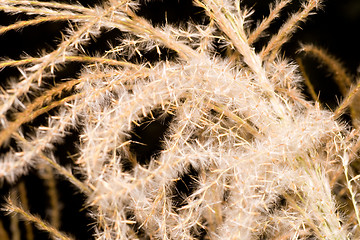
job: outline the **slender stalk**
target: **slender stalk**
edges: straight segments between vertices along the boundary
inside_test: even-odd
[[[359,94],[360,86],[360,80],[357,85],[353,88],[349,92],[342,102],[337,108],[334,113],[334,119],[335,119],[341,116],[349,105],[350,105],[355,97]]]
[[[349,192],[351,197],[351,201],[353,205],[353,207],[355,214],[358,226],[360,226],[360,215],[358,206],[357,201],[355,198],[356,194],[354,193],[353,188],[351,182],[352,181],[356,180],[356,177],[349,179],[348,173],[349,161],[349,157],[346,153],[341,159],[342,159],[343,166],[346,183],[347,184],[347,188]],[[357,177],[359,177],[358,175]]]
[[[270,9],[270,13],[268,17],[264,18],[256,29],[252,31],[250,35],[249,34],[248,43],[249,45],[253,44],[256,41],[261,37],[261,35],[279,15],[281,10],[289,4],[293,0],[282,0],[276,2],[274,7]]]
[[[312,10],[320,5],[321,1],[319,0],[308,0],[304,5],[303,9],[292,15],[287,21],[280,29],[277,34],[273,36],[265,48],[261,51],[260,55],[262,59],[268,57],[269,57],[269,61],[273,61],[277,56],[282,45],[289,40],[290,37],[299,25],[300,22],[304,22],[307,18]]]
[[[68,236],[64,233],[61,232],[43,220],[38,217],[33,215],[26,211],[21,207],[15,205],[11,199],[8,199],[7,202],[6,208],[8,212],[20,214],[21,217],[26,221],[34,223],[39,229],[48,232],[50,236],[54,239],[67,240],[72,240],[73,238]]]

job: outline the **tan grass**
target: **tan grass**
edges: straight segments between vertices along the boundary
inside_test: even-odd
[[[69,4],[50,2],[1,0],[0,10],[10,13],[20,12],[33,17],[0,27],[0,34],[51,21],[69,21],[69,28],[55,49],[38,57],[27,56],[20,59],[5,59],[0,62],[0,68],[17,67],[22,75],[1,89],[0,102],[0,145],[9,151],[0,155],[0,182],[14,184],[31,169],[45,168],[51,208],[50,224],[31,214],[23,199],[23,208],[10,197],[4,209],[13,214],[10,235],[14,238],[21,236],[17,216],[32,223],[55,239],[73,239],[60,231],[61,224],[58,197],[52,171],[71,183],[87,199],[83,206],[92,216],[95,239],[355,239],[360,236],[357,192],[360,188],[356,181],[359,177],[352,169],[352,163],[356,164],[360,133],[337,120],[352,103],[359,89],[359,84],[352,88],[350,78],[343,88],[344,99],[334,113],[322,108],[309,79],[300,75],[304,68],[281,56],[281,46],[290,39],[292,34],[320,5],[322,1],[310,0],[304,2],[301,9],[290,17],[258,54],[252,46],[291,1],[277,1],[270,8],[270,13],[251,32],[248,20],[252,17],[239,0],[194,0],[194,4],[202,8],[209,18],[209,26],[199,26],[189,21],[180,26],[153,26],[148,20],[136,15],[137,1],[125,0],[120,1],[110,0],[100,6],[92,8]],[[87,55],[87,45],[91,38],[96,39],[102,34],[100,29],[115,29],[124,34],[121,44],[94,56]],[[60,165],[53,146],[75,129],[79,131],[77,153],[72,156],[74,169]],[[45,84],[62,66],[74,62],[81,62],[84,66],[74,79],[61,79],[51,86]],[[311,52],[338,72],[344,68],[334,63],[317,48],[304,45],[304,51]],[[150,144],[160,141],[161,149],[144,160],[141,146],[146,146],[147,136]],[[156,131],[143,136],[135,129],[149,130],[156,122],[165,129],[159,141]],[[220,57],[213,46],[216,40],[231,49],[230,57]],[[352,204],[347,212],[339,212],[340,203],[335,193],[344,197],[349,193],[347,201]],[[305,100],[301,92],[302,81],[306,83],[315,102]],[[155,61],[145,61],[144,54],[155,51],[159,58]],[[172,58],[161,58],[166,49],[174,51]],[[6,238],[9,231],[0,225],[0,235]],[[22,130],[25,124],[35,131],[30,135]],[[341,191],[335,189],[336,183],[343,183]],[[44,118],[40,125],[36,125],[34,120]],[[74,171],[83,175],[79,180]]]

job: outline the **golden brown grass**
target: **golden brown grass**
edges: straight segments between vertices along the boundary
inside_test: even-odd
[[[11,213],[10,228],[0,223],[0,237],[17,239],[21,233],[17,216],[45,232],[53,239],[74,239],[61,231],[61,218],[60,205],[54,174],[59,175],[85,196],[84,207],[92,218],[93,239],[358,239],[360,219],[357,196],[359,175],[356,170],[360,140],[358,125],[359,111],[354,104],[360,85],[349,76],[338,61],[320,48],[303,44],[303,51],[314,56],[332,71],[344,97],[335,112],[321,108],[315,89],[310,92],[315,101],[306,101],[301,91],[301,83],[305,81],[311,90],[311,81],[301,75],[302,65],[282,57],[281,48],[291,37],[292,33],[323,3],[319,0],[309,0],[282,25],[260,52],[256,52],[253,45],[264,33],[291,1],[284,0],[275,2],[270,8],[270,14],[251,31],[248,22],[252,15],[239,1],[215,0],[193,0],[206,16],[203,26],[190,21],[180,26],[168,24],[156,26],[136,14],[137,1],[125,0],[111,0],[92,8],[79,5],[51,2],[0,0],[0,9],[10,14],[19,13],[30,16],[7,26],[0,26],[0,34],[48,22],[68,20],[69,27],[56,48],[37,57],[28,56],[20,59],[5,59],[0,62],[0,68],[18,68],[21,76],[1,88],[0,123],[0,146],[7,151],[0,154],[0,182],[15,185],[34,168],[47,183],[51,214],[48,222],[32,214],[24,199],[18,202],[13,191],[2,210]],[[103,29],[117,29],[123,34],[121,44],[95,56],[87,54],[87,43],[102,36]],[[73,131],[77,140],[76,153],[68,157],[73,160],[71,166],[63,166],[55,153],[57,144]],[[49,84],[63,66],[74,62],[84,64],[76,77],[57,80]],[[353,126],[347,126],[338,120],[350,106]],[[217,41],[228,48],[227,55],[220,55],[216,46]],[[24,230],[29,239],[33,238],[31,225]],[[146,58],[151,52],[159,58],[153,61]],[[19,184],[19,195],[27,195]]]

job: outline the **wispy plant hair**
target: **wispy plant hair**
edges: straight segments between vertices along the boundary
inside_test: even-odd
[[[193,4],[203,11],[205,20],[202,25],[191,22],[179,26],[168,24],[157,26],[136,14],[140,2],[127,0],[111,0],[95,7],[53,2],[0,0],[0,9],[10,14],[20,13],[31,17],[0,28],[0,34],[51,21],[69,21],[69,26],[56,48],[39,56],[1,60],[0,67],[16,67],[22,75],[1,87],[0,124],[0,145],[7,151],[0,155],[0,182],[14,183],[31,169],[41,169],[45,164],[72,184],[86,199],[84,205],[93,219],[94,239],[357,239],[359,218],[355,181],[358,177],[349,172],[349,165],[357,156],[359,131],[337,120],[357,93],[359,86],[348,88],[348,95],[335,113],[322,108],[318,102],[306,100],[301,91],[303,78],[296,63],[282,57],[281,48],[300,24],[323,3],[319,0],[304,1],[299,11],[291,15],[259,53],[253,45],[290,1],[276,1],[269,14],[252,32],[247,21],[252,17],[240,1],[216,0],[195,0]],[[5,211],[20,215],[56,239],[71,239],[67,234],[24,209],[10,199],[4,207]],[[103,33],[103,29],[118,29],[122,34],[121,43],[107,51],[91,55],[86,50],[91,39],[98,39]],[[76,149],[71,168],[61,165],[55,151],[56,145],[73,132],[77,132]],[[81,62],[84,66],[74,79],[60,79],[51,85],[49,80],[57,74],[60,68],[72,62]],[[343,182],[352,206],[348,212],[340,212],[334,190],[339,182]],[[225,55],[218,52],[218,43],[229,50]],[[148,53],[155,55],[155,60],[145,58]],[[31,126],[32,131],[22,130],[24,125]],[[312,52],[306,44],[303,51]],[[33,120],[42,118],[41,124]]]

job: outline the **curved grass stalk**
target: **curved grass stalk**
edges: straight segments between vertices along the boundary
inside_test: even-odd
[[[31,214],[22,208],[23,207],[16,206],[10,198],[8,198],[7,201],[6,209],[9,213],[13,213],[20,214],[21,217],[26,221],[33,223],[41,230],[48,232],[53,239],[68,240],[73,240],[73,238],[68,236],[64,233],[61,232],[43,220],[38,217]]]
[[[314,87],[309,78],[308,75],[307,75],[302,61],[301,58],[297,58],[296,60],[299,66],[299,68],[304,78],[305,85],[306,85],[311,96],[314,101],[318,102],[318,98],[319,98],[318,94],[316,93]]]
[[[74,62],[95,63],[100,63],[102,64],[114,66],[129,67],[136,69],[140,69],[141,67],[139,65],[124,61],[121,61],[113,59],[109,59],[102,57],[84,56],[78,55],[80,56],[66,56],[59,61],[54,64],[64,64],[68,62]],[[9,67],[14,67],[21,66],[29,64],[34,64],[41,63],[45,59],[47,58],[42,57],[38,58],[32,57],[27,57],[27,58],[19,60],[9,60],[1,61],[0,64],[0,68]]]
[[[309,44],[303,44],[301,47],[301,51],[302,51],[314,57],[320,61],[320,63],[325,64],[327,68],[329,68],[330,73],[333,74],[335,82],[336,82],[342,95],[344,96],[347,94],[352,83],[352,77],[347,73],[346,69],[340,61],[336,59],[328,53],[327,52],[327,51],[320,47]]]
[[[262,20],[260,24],[256,27],[256,29],[251,32],[248,39],[248,44],[251,45],[261,37],[261,35],[279,15],[282,9],[288,5],[293,0],[281,0],[283,1],[278,1],[276,2],[274,7],[272,8],[270,4],[270,12],[269,16]]]
[[[17,87],[13,94],[10,96],[6,102],[0,106],[0,115],[3,115],[12,105],[19,96],[27,92],[33,82],[37,80],[39,87],[41,84],[42,76],[44,72],[48,67],[53,68],[57,59],[65,57],[67,55],[66,52],[70,47],[78,47],[81,40],[84,36],[88,35],[101,19],[103,17],[110,14],[118,8],[124,5],[124,1],[120,1],[120,2],[110,7],[100,14],[96,15],[90,19],[81,27],[68,39],[62,42],[56,50],[45,56],[43,61],[37,66],[37,70],[24,80],[20,82],[21,85]]]
[[[8,140],[13,133],[23,124],[33,120],[37,117],[49,111],[54,108],[64,104],[64,103],[69,102],[82,96],[86,93],[83,92],[74,94],[57,101],[51,101],[52,97],[56,95],[60,95],[62,91],[69,90],[78,84],[85,80],[91,79],[87,77],[73,80],[65,82],[47,91],[42,95],[34,100],[33,102],[26,106],[24,111],[20,113],[16,114],[15,121],[9,122],[6,128],[0,131],[0,147],[7,140]],[[128,65],[133,66],[133,64],[128,63],[124,62],[120,62],[115,60],[109,60],[98,58],[93,58],[89,57],[87,60],[92,62],[95,60],[99,60],[106,63],[110,62],[119,65]],[[99,78],[111,75],[113,74],[105,74],[103,75],[95,75],[91,78]],[[72,59],[76,61],[85,59],[81,57],[73,57]],[[104,88],[98,92],[99,94],[103,91],[105,91],[112,86],[109,86]],[[145,67],[143,71],[140,75],[144,76]],[[124,78],[119,81],[124,81],[129,79]],[[44,104],[49,103],[46,105]]]
[[[320,0],[308,0],[304,5],[303,9],[290,17],[287,21],[280,29],[276,35],[272,37],[267,45],[260,53],[261,59],[269,58],[269,61],[273,61],[279,53],[279,51],[282,45],[289,40],[292,34],[296,29],[299,25],[300,22],[304,22],[307,18],[312,10],[320,5],[322,1]]]
[[[36,25],[47,22],[59,21],[76,20],[81,20],[85,21],[92,17],[91,16],[81,15],[57,15],[53,16],[40,17],[33,19],[29,20],[19,21],[13,24],[6,26],[4,26],[0,27],[0,35],[5,33],[11,30],[17,30],[21,29],[25,27]]]
[[[359,93],[360,89],[360,81],[358,81],[357,85],[356,85],[351,89],[350,90],[346,96],[343,100],[341,104],[338,106],[334,113],[334,119],[335,119],[341,116],[349,105],[350,105]]]
[[[222,106],[221,104],[217,103],[209,103],[212,109],[220,113],[225,115],[230,118],[239,123],[241,128],[242,127],[245,128],[249,133],[258,138],[262,137],[261,136],[261,133],[252,126],[245,120],[233,113],[226,108],[226,106]]]
[[[360,226],[360,216],[358,204],[355,198],[356,196],[355,192],[353,191],[353,187],[351,183],[353,181],[360,177],[360,175],[357,176],[353,178],[349,179],[348,171],[349,163],[349,157],[347,153],[346,152],[342,158],[341,158],[342,160],[345,178],[347,186],[347,188],[349,192],[351,197],[351,201],[353,205],[353,207],[355,214],[358,226]]]
[[[198,238],[237,239],[260,239],[312,237],[327,239],[345,239],[349,229],[341,225],[326,174],[338,167],[339,154],[355,137],[337,139],[338,136],[349,135],[346,128],[338,123],[330,113],[303,99],[298,88],[299,77],[289,62],[272,62],[279,53],[279,46],[289,38],[291,32],[319,1],[308,1],[301,10],[290,19],[269,43],[267,56],[258,55],[249,44],[258,38],[289,0],[278,2],[268,16],[248,38],[247,13],[240,8],[240,0],[196,0],[197,4],[203,7],[210,18],[210,25],[217,24],[219,29],[206,31],[210,39],[223,39],[240,54],[234,61],[216,56],[205,48],[193,49],[204,35],[192,26],[190,31],[170,27],[156,28],[148,21],[136,15],[130,5],[136,2],[112,0],[105,7],[94,9],[46,2],[3,0],[8,11],[20,10],[29,14],[36,13],[41,17],[2,28],[6,31],[42,23],[47,15],[55,21],[66,15],[76,30],[53,51],[44,57],[1,61],[0,67],[22,67],[24,80],[2,94],[1,99],[12,101],[9,106],[2,105],[2,125],[7,127],[0,132],[0,144],[12,138],[16,148],[9,150],[0,161],[0,179],[12,181],[44,161],[87,196],[86,205],[92,207],[96,239],[194,239]],[[82,43],[101,27],[118,29],[131,39],[139,39],[144,52],[163,46],[176,52],[175,60],[162,61],[158,64],[149,63],[135,64],[109,59],[102,53],[101,57],[73,56],[87,47]],[[80,78],[61,83],[46,91],[34,90],[39,96],[29,103],[21,102],[26,107],[23,111],[12,115],[11,107],[22,94],[31,93],[30,87],[37,80],[41,84],[41,75],[56,74],[56,65],[74,61],[88,64]],[[52,153],[55,142],[62,139],[73,128],[80,126],[79,138],[77,168],[87,180],[81,181],[58,163]],[[140,159],[143,152],[135,150],[135,144],[147,145],[142,131],[149,131],[150,142],[157,142],[151,128],[157,121],[164,132],[159,138],[160,149],[145,158],[150,162],[143,163]],[[59,112],[49,117],[47,126],[32,126],[30,121],[58,106]],[[36,131],[28,140],[18,128],[26,122]],[[37,223],[46,231],[52,231],[46,224],[14,207],[14,211],[26,215],[27,220]],[[115,51],[125,56],[129,44],[127,40]],[[167,111],[173,114],[171,120],[163,119]],[[74,91],[69,97],[61,97],[62,92]],[[61,239],[61,233],[51,233]],[[12,122],[7,117],[15,117]],[[70,15],[76,16],[72,21]]]
[[[64,9],[73,11],[80,12],[88,14],[93,12],[91,9],[84,7],[80,5],[68,4],[56,2],[44,2],[36,1],[20,0],[22,1],[14,0],[2,0],[1,3],[3,5],[4,9],[9,6],[26,6],[37,7],[41,7],[52,8],[61,10]]]

